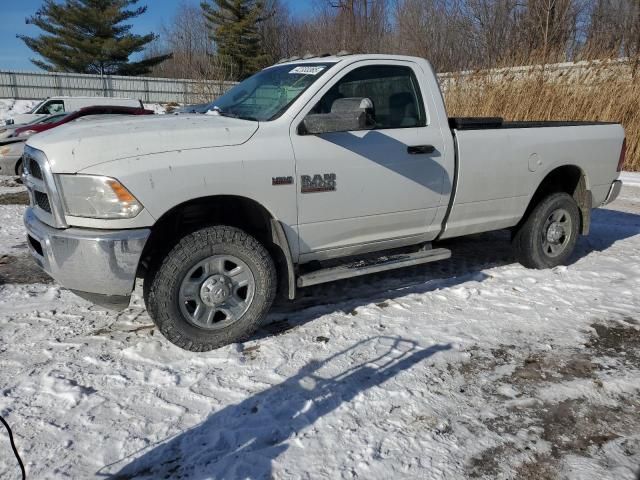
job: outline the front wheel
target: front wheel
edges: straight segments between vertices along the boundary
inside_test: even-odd
[[[24,172],[24,163],[22,157],[18,162],[16,166],[15,171],[16,175],[21,179]]]
[[[579,209],[573,197],[566,193],[554,193],[543,199],[530,213],[523,224],[519,227],[514,236],[513,243],[519,262],[526,267],[539,269],[550,268],[566,263],[575,248],[579,231],[580,221]]]
[[[237,228],[222,226],[203,228],[186,236],[171,250],[156,268],[151,268],[145,280],[144,296],[148,312],[164,336],[170,341],[181,348],[193,351],[208,351],[246,338],[255,331],[272,304],[276,289],[276,273],[273,261],[265,248],[254,238]]]

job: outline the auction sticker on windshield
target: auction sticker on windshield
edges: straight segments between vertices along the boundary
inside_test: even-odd
[[[322,71],[327,67],[324,66],[298,66],[290,71],[289,73],[292,74],[315,75],[316,75]]]

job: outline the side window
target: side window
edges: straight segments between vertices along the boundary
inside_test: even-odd
[[[426,126],[426,117],[417,80],[411,68],[400,66],[368,66],[356,69],[346,75],[326,93],[310,113],[319,114],[330,113],[334,102],[340,98],[367,97],[373,102],[373,117],[375,124],[375,129],[387,129]]]
[[[40,114],[47,114],[47,115],[63,113],[65,112],[64,104],[62,100],[53,100],[46,102],[43,106],[38,109],[37,113]]]

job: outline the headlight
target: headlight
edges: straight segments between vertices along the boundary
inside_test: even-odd
[[[4,147],[0,147],[0,157],[2,157],[6,155],[8,155],[11,150],[11,147],[9,146],[2,146]]]
[[[22,137],[25,137],[30,136],[38,132],[35,131],[37,130],[28,130],[23,132],[19,135]]]
[[[86,175],[58,175],[57,179],[61,190],[65,213],[70,216],[106,219],[131,218],[135,217],[143,208],[136,198],[118,181],[109,177]]]

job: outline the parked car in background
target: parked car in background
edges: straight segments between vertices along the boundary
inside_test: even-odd
[[[76,97],[60,96],[58,97],[50,97],[37,104],[29,113],[15,115],[6,121],[6,125],[26,124],[40,117],[48,115],[64,113],[75,111],[86,107],[99,105],[122,106],[144,108],[143,102],[139,100],[124,98],[98,97]]]
[[[0,175],[21,175],[23,167],[17,168],[19,164],[21,165],[21,159],[23,155],[25,144],[25,139],[11,139],[0,144]]]
[[[60,114],[50,115],[37,118],[25,125],[30,125],[38,123],[50,123],[56,121],[66,115],[66,113],[62,113]],[[16,129],[21,127],[26,124],[19,124],[17,125],[8,125],[0,128],[0,141],[6,138],[12,137]]]
[[[137,107],[116,106],[104,105],[92,106],[83,108],[65,115],[56,122],[31,124],[17,128],[14,132],[14,137],[25,137],[51,129],[70,122],[76,121],[82,117],[98,115],[152,115],[155,111]]]
[[[22,157],[26,140],[33,135],[42,132],[67,124],[83,121],[90,121],[94,122],[107,119],[113,119],[118,116],[124,116],[151,115],[155,113],[151,110],[131,107],[108,106],[95,106],[83,108],[77,111],[59,115],[53,115],[44,120],[15,128],[10,137],[0,141],[0,175],[22,175]]]

